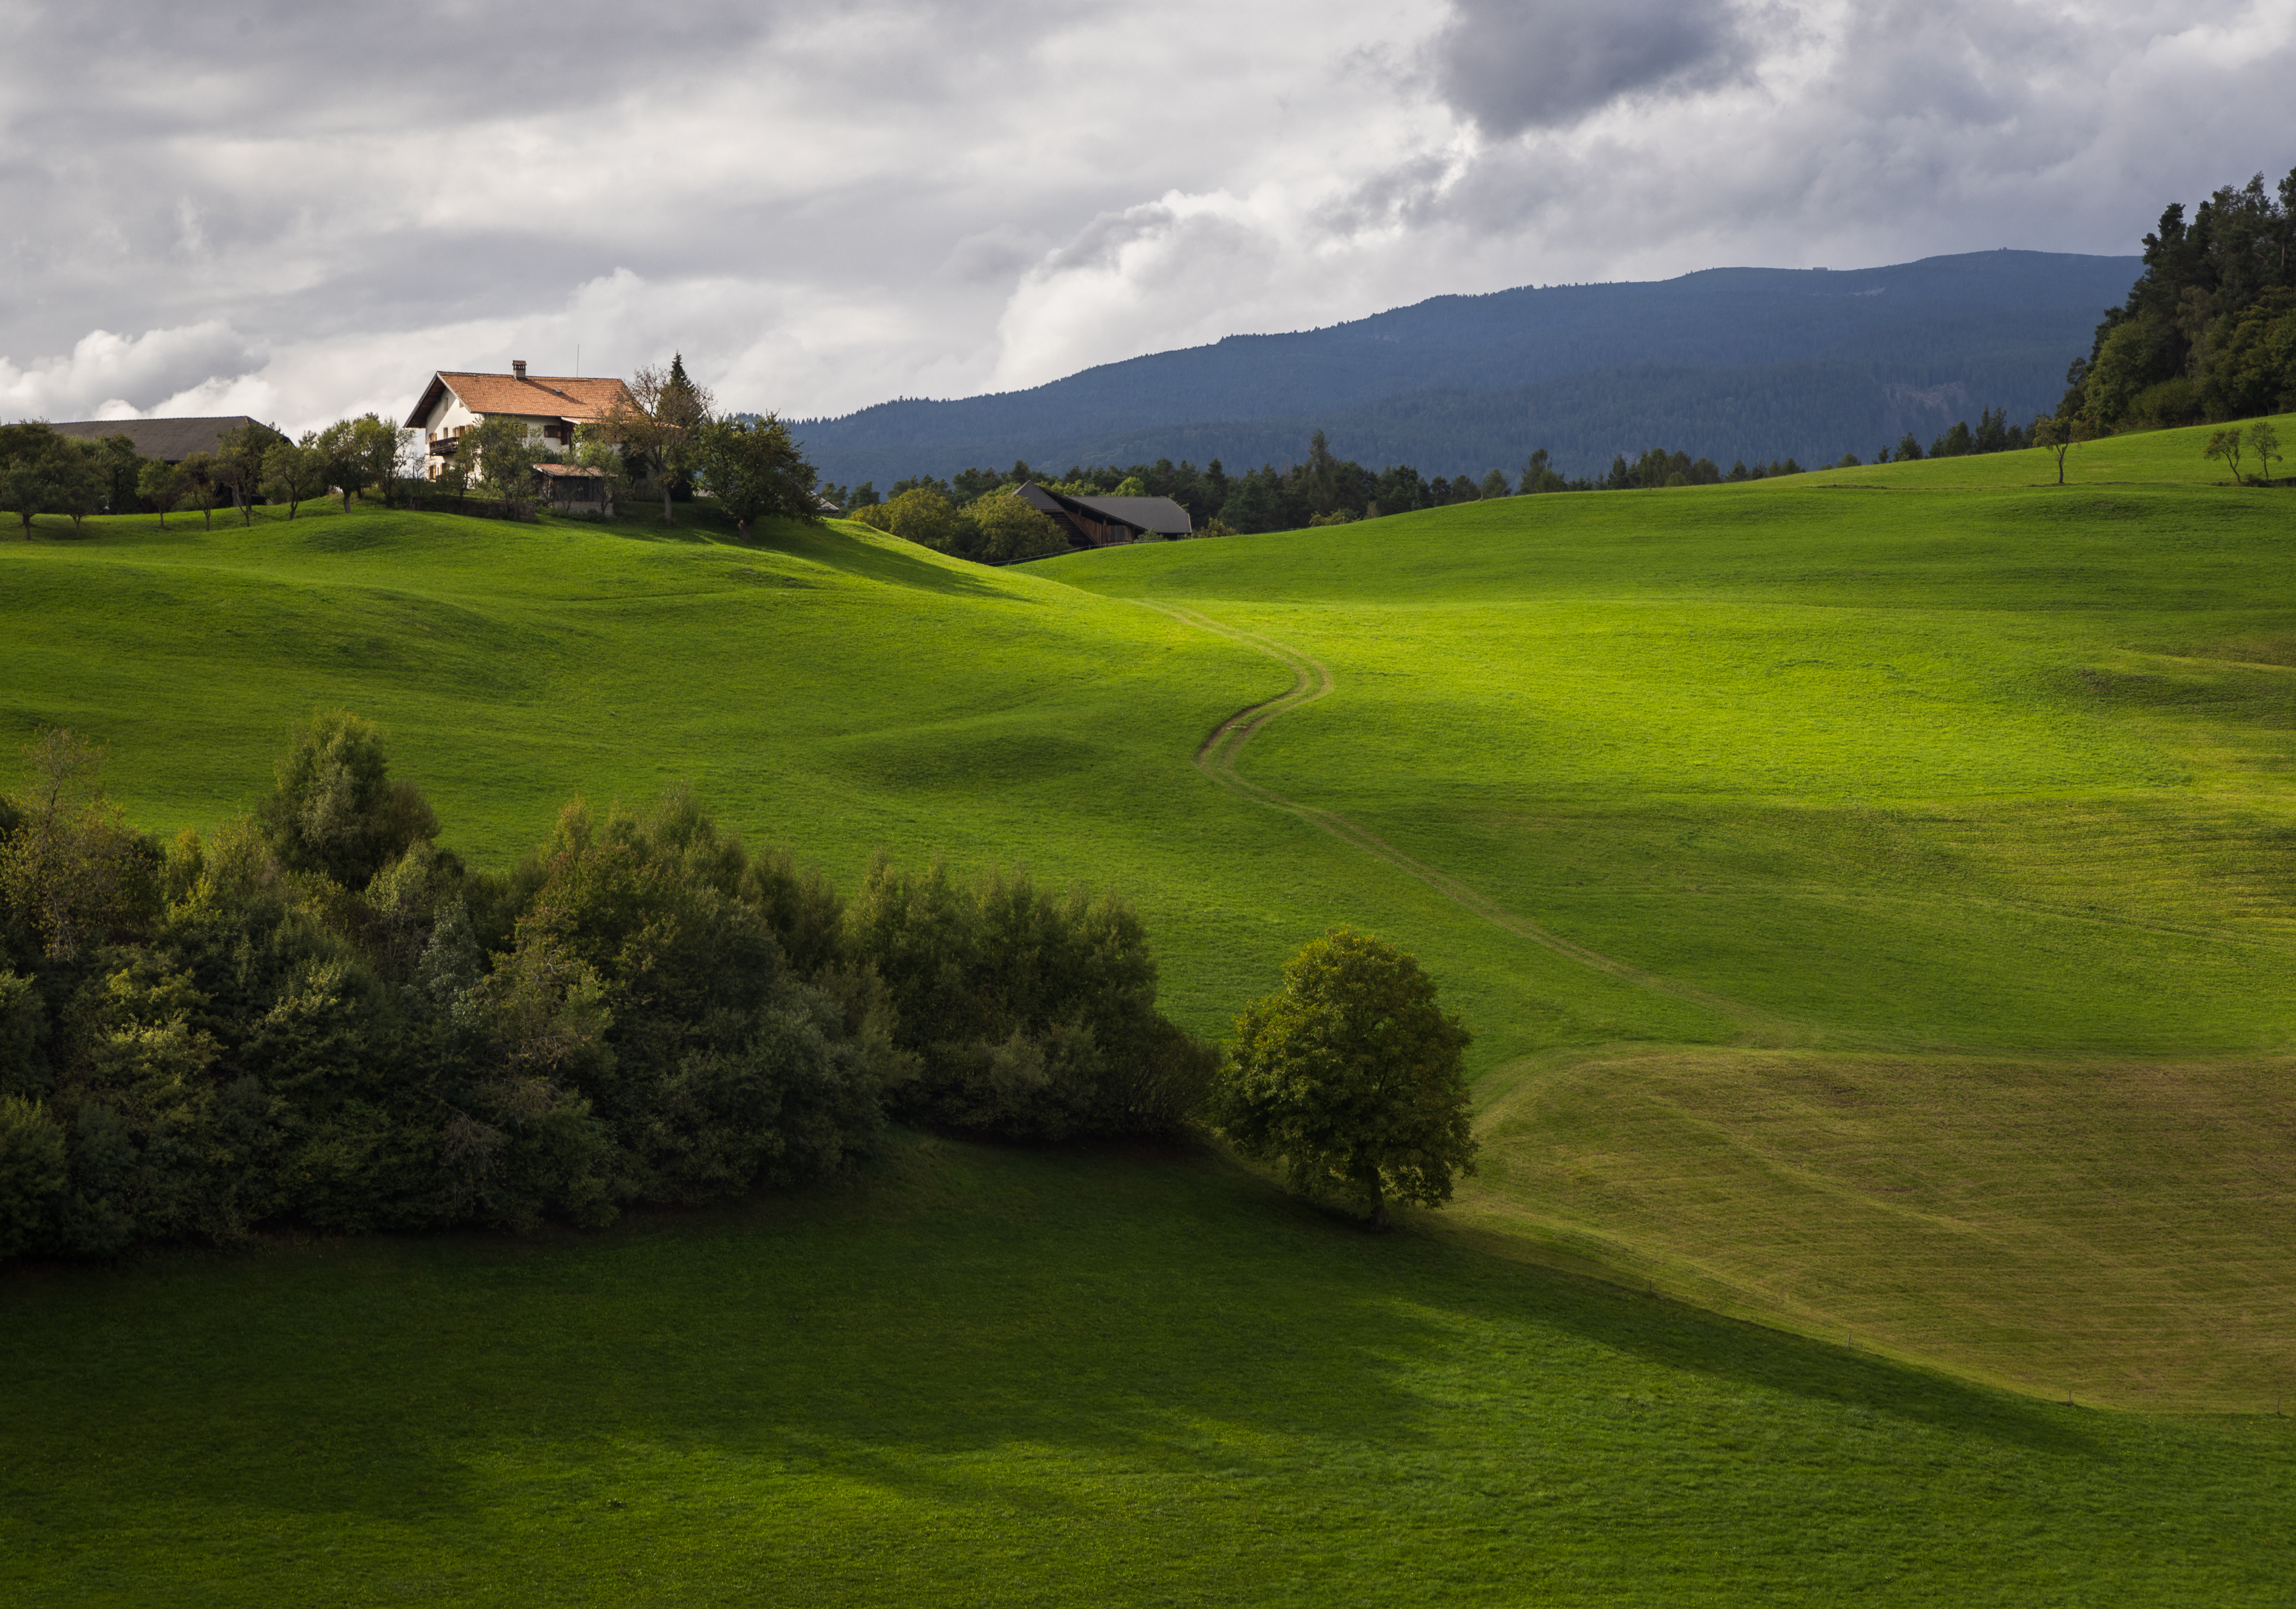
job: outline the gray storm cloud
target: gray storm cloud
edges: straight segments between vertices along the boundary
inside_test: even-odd
[[[1610,0],[1595,5],[1575,0],[1456,0],[1454,17],[1433,44],[1440,88],[1452,105],[1495,136],[1508,137],[1529,128],[1564,126],[1622,95],[1656,89],[1708,86],[1747,65],[1754,50],[1732,12],[1699,0]]]

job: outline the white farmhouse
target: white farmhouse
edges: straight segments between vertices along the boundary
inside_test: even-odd
[[[529,439],[541,451],[570,454],[577,425],[599,420],[616,399],[628,397],[621,379],[533,376],[523,360],[516,360],[510,374],[437,371],[405,422],[406,427],[422,432],[426,448],[424,478],[437,479],[460,438],[487,418],[507,417],[522,420],[529,425]]]

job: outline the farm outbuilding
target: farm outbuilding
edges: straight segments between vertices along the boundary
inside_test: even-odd
[[[603,470],[553,464],[535,464],[552,513],[589,514],[611,519],[615,509]]]
[[[57,435],[96,440],[126,435],[140,457],[176,464],[198,453],[215,453],[224,434],[256,422],[250,415],[237,415],[67,422],[49,425]]]
[[[1079,497],[1052,491],[1032,481],[1021,486],[1015,494],[1063,526],[1075,544],[1095,547],[1134,542],[1147,538],[1174,538],[1193,535],[1192,517],[1177,503],[1168,497]]]

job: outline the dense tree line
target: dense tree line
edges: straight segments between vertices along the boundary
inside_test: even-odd
[[[1232,476],[1217,458],[1203,466],[1165,459],[1126,467],[1075,465],[1058,476],[1018,461],[1008,470],[966,469],[947,479],[916,477],[898,481],[882,498],[872,483],[824,488],[839,506],[853,513],[914,492],[929,492],[957,507],[972,507],[982,497],[1030,481],[1068,494],[1086,497],[1164,497],[1185,509],[1200,534],[1255,533],[1332,523],[1510,494],[1511,485],[1505,472],[1494,470],[1480,482],[1469,477],[1426,479],[1407,464],[1375,472],[1332,454],[1323,432],[1316,431],[1303,460],[1279,469],[1272,464]]]
[[[2074,364],[2057,419],[2086,418],[2100,431],[2163,427],[2234,420],[2296,408],[2296,169],[2269,193],[2259,172],[2243,188],[2222,187],[2198,205],[2188,222],[2182,203],[2171,203],[2144,242],[2144,269],[2123,304],[2111,309],[2097,328],[2088,357]]]
[[[898,481],[882,497],[873,484],[824,487],[824,493],[852,517],[964,557],[1002,559],[1059,551],[1066,545],[1049,520],[1023,538],[994,535],[983,521],[998,518],[1017,522],[1019,515],[997,513],[1018,485],[1030,481],[1055,491],[1080,497],[1166,497],[1187,510],[1199,535],[1249,534],[1326,526],[1467,502],[1545,492],[1627,489],[1745,480],[1803,472],[1791,459],[1750,468],[1742,462],[1726,474],[1710,461],[1654,448],[1631,462],[1620,455],[1604,478],[1566,479],[1556,472],[1544,448],[1531,454],[1516,479],[1496,468],[1481,478],[1425,478],[1407,464],[1376,471],[1335,456],[1318,430],[1302,460],[1280,469],[1271,464],[1232,477],[1217,458],[1203,467],[1165,460],[1127,467],[1075,465],[1057,479],[1021,461],[1004,472],[970,468],[945,480],[922,476]]]
[[[102,793],[97,750],[62,731],[42,735],[24,796],[0,799],[0,1254],[109,1255],[144,1242],[228,1242],[269,1224],[339,1232],[454,1225],[603,1224],[633,1203],[697,1202],[837,1172],[869,1150],[889,1117],[972,1133],[1041,1139],[1168,1132],[1198,1109],[1216,1058],[1155,1010],[1156,969],[1137,915],[1120,899],[1052,893],[1011,874],[976,882],[876,863],[850,903],[784,852],[752,854],[680,792],[644,811],[567,806],[545,843],[506,874],[474,871],[436,842],[439,823],[416,788],[390,776],[381,734],[356,716],[316,716],[280,763],[275,787],[247,817],[164,844],[135,833]]]

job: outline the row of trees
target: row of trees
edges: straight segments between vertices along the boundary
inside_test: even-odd
[[[196,508],[209,526],[217,506],[236,508],[248,523],[256,502],[284,505],[292,519],[301,505],[335,488],[346,500],[373,487],[389,502],[400,496],[410,479],[407,432],[371,414],[306,433],[298,442],[268,426],[251,422],[224,433],[214,450],[192,454],[177,464],[142,456],[127,434],[95,439],[62,436],[43,422],[26,422],[0,428],[0,505],[16,515],[27,538],[37,514],[67,514],[79,534],[85,517],[100,513],[154,512],[161,518],[184,508]]]
[[[568,806],[545,844],[506,874],[476,873],[435,842],[439,822],[416,787],[390,775],[381,732],[353,715],[316,715],[279,763],[275,788],[247,817],[163,844],[133,832],[101,788],[102,751],[62,730],[41,735],[26,796],[0,799],[0,1254],[110,1255],[146,1242],[227,1243],[272,1223],[336,1233],[458,1225],[606,1224],[630,1204],[697,1203],[839,1172],[872,1149],[888,1120],[1021,1141],[1172,1134],[1207,1117],[1246,1153],[1284,1164],[1298,1186],[1355,1199],[1382,1225],[1390,1198],[1439,1203],[1474,1156],[1462,1068],[1468,1036],[1414,961],[1379,940],[1338,929],[1296,956],[1278,992],[1245,1010],[1227,1061],[1160,1015],[1148,937],[1128,902],[1000,874],[973,882],[874,861],[850,902],[783,850],[754,856],[678,791],[646,812]]]
[[[2099,432],[2222,422],[2296,409],[2296,169],[2270,193],[2259,172],[2243,188],[2223,187],[2198,205],[2188,222],[2182,203],[2169,204],[2144,242],[2144,268],[2123,304],[2110,310],[2097,327],[2089,357],[2073,365],[2056,418],[2083,417]]]

